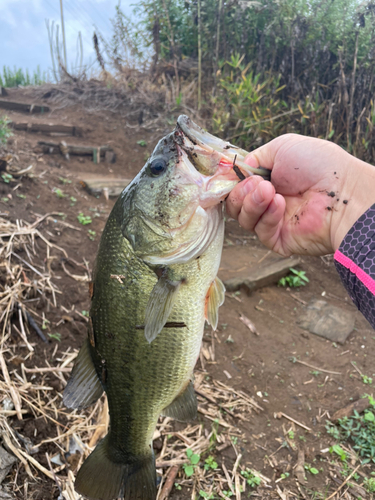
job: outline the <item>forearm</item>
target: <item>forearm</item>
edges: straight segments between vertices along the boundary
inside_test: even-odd
[[[334,255],[335,264],[343,283],[354,303],[375,329],[375,204],[373,204],[354,224],[343,239],[340,246]]]

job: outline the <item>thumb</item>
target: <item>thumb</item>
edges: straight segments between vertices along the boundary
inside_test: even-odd
[[[277,150],[274,143],[276,141],[272,141],[262,146],[250,153],[246,156],[244,161],[250,166],[254,168],[258,168],[262,167],[267,169],[272,170],[274,163]]]

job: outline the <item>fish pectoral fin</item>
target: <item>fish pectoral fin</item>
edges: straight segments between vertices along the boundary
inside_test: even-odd
[[[193,384],[191,380],[188,385],[183,392],[178,395],[170,405],[165,408],[162,412],[162,416],[167,416],[181,422],[189,422],[193,420],[197,417],[197,402]]]
[[[167,321],[177,297],[178,292],[181,282],[179,281],[172,281],[163,275],[155,285],[150,295],[148,303],[146,307],[145,316],[145,327],[144,331],[146,339],[150,343],[154,340],[161,331]]]
[[[208,291],[206,296],[206,300],[205,317],[207,321],[212,327],[215,331],[218,323],[218,310],[220,306],[224,303],[225,295],[225,287],[221,280],[217,276],[212,283]]]
[[[89,339],[86,339],[80,350],[75,362],[72,372],[64,391],[63,396],[63,402],[67,408],[79,409],[87,407],[97,401],[103,392],[103,388],[96,371],[90,352]]]
[[[156,496],[156,474],[154,457],[152,452],[140,457],[135,456],[123,461],[119,461],[118,452],[116,461],[112,459],[108,434],[102,441],[100,441],[95,449],[83,464],[77,475],[75,483],[75,490],[79,493],[91,499],[109,500],[113,500],[119,497],[127,499],[146,500],[155,500]],[[113,454],[116,455],[115,449]]]

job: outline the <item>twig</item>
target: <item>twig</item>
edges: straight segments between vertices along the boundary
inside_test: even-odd
[[[336,372],[327,370],[314,366],[302,361],[295,359],[293,359],[293,363],[297,363],[301,364],[318,371],[330,374],[339,375],[341,375],[341,372]]]
[[[361,466],[361,464],[359,464],[350,474],[345,480],[334,493],[329,496],[326,500],[329,500],[335,496],[343,487],[351,478],[358,470]]]
[[[41,339],[43,342],[48,343],[48,340],[44,334],[38,326],[35,321],[29,313],[25,310],[26,317],[28,322],[30,325],[35,331]]]
[[[310,432],[312,431],[312,429],[301,423],[289,416],[282,412],[278,412],[278,413],[274,414],[279,418],[283,417],[289,420],[299,426]]]
[[[159,500],[165,500],[169,495],[173,486],[176,477],[179,470],[179,467],[180,466],[176,465],[171,467],[170,471],[169,471],[164,485],[159,497]]]
[[[22,420],[21,402],[19,396],[19,395],[16,391],[10,379],[8,370],[5,361],[3,354],[3,353],[2,349],[0,352],[0,364],[3,374],[5,382],[8,388],[14,404],[15,409],[17,413],[17,419]]]

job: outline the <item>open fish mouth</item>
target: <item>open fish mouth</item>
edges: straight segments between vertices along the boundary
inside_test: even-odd
[[[245,158],[248,152],[232,144],[212,135],[193,122],[190,118],[185,115],[180,115],[177,121],[177,125],[174,133],[176,143],[185,151],[194,167],[202,174],[208,176],[216,175],[220,169],[222,174],[226,175],[226,179],[230,178],[229,172],[232,171],[233,177],[238,180],[242,180],[251,175],[259,175],[268,180],[270,179],[270,171],[263,168],[254,168],[245,163]]]

